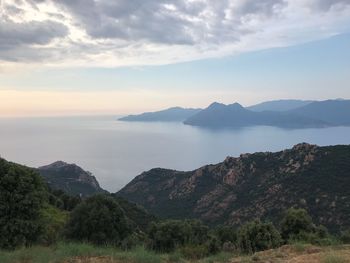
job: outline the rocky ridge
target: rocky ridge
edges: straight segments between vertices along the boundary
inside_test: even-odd
[[[238,157],[227,157],[222,163],[205,166],[193,171],[185,172],[156,168],[144,173],[137,177],[117,194],[143,206],[151,212],[159,216],[167,218],[183,218],[188,217],[200,219],[209,224],[215,225],[221,223],[232,225],[237,225],[257,217],[263,220],[278,221],[285,209],[293,206],[307,209],[317,222],[325,225],[331,229],[338,229],[344,226],[350,226],[348,218],[350,214],[350,188],[345,186],[350,186],[350,146],[337,146],[321,147],[304,143],[296,145],[291,149],[274,153],[268,152],[249,154],[243,154]]]

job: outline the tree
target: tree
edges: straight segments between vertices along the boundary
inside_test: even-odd
[[[284,240],[287,241],[291,239],[297,239],[304,238],[303,236],[306,234],[314,232],[315,228],[315,226],[312,221],[311,217],[309,215],[306,210],[302,209],[299,209],[291,208],[287,210],[286,214],[282,220],[281,223],[281,234]]]
[[[99,245],[107,244],[114,245],[120,245],[123,239],[127,237],[131,233],[131,229],[127,219],[125,216],[124,212],[114,198],[106,195],[97,195],[87,199],[77,206],[72,212],[66,228],[66,233],[67,237],[74,240],[90,242]]]
[[[248,223],[244,225],[239,229],[238,238],[238,242],[239,246],[243,252],[252,253],[259,251],[278,247],[281,243],[281,237],[279,233],[273,225],[272,223],[263,223],[257,220]]]
[[[27,246],[33,244],[39,237],[42,231],[41,224],[41,210],[45,202],[45,186],[40,176],[32,169],[12,163],[10,163],[0,158],[0,248],[11,249],[21,246]]]

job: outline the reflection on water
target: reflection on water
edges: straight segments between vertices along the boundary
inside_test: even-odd
[[[310,129],[288,130],[271,127],[251,127],[234,130],[210,130],[193,127],[177,123],[144,123],[116,121],[115,116],[95,117],[35,118],[0,119],[0,155],[9,160],[35,167],[48,164],[57,160],[75,163],[92,172],[104,188],[111,191],[116,191],[141,172],[156,167],[161,167],[182,170],[189,170],[197,168],[205,164],[221,162],[226,156],[237,156],[242,153],[261,151],[276,151],[288,148],[300,142],[307,142],[320,145],[350,144],[350,127],[338,127],[318,129]]]

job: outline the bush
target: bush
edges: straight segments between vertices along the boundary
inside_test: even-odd
[[[42,231],[40,223],[41,217],[41,210],[45,201],[45,188],[41,178],[33,169],[7,162],[6,160],[0,159],[0,248],[11,249],[21,246],[27,246],[32,244],[37,241]]]
[[[71,216],[66,227],[66,234],[68,238],[75,240],[91,242],[98,245],[104,245],[108,244],[113,245],[120,245],[121,241],[128,236],[131,232],[129,225],[123,211],[115,200],[111,197],[104,195],[97,195],[87,199],[80,204],[72,211]]]
[[[143,246],[145,242],[146,238],[144,234],[145,233],[141,233],[133,232],[133,233],[125,238],[121,243],[121,248],[124,250],[129,250],[134,248]]]
[[[194,220],[186,220],[182,221],[178,220],[168,220],[158,223],[152,223],[149,229],[148,234],[150,241],[149,245],[151,249],[161,252],[170,252],[174,250],[178,247],[183,246],[186,244],[199,245],[203,244],[207,241],[208,235],[208,228],[198,221]]]
[[[233,244],[237,243],[237,230],[230,226],[219,226],[214,229],[214,234],[218,239],[222,245],[229,242]]]
[[[281,232],[282,238],[286,241],[293,239],[291,240],[302,240],[304,235],[309,233],[313,233],[315,229],[315,227],[310,216],[308,214],[306,210],[302,209],[296,209],[292,208],[288,210],[287,210],[286,214],[282,220],[281,225]]]
[[[67,219],[67,213],[56,208],[56,207],[46,204],[43,210],[42,211],[42,215],[41,224],[43,228],[43,231],[39,239],[40,243],[47,245],[51,245],[55,243],[60,240],[63,236],[63,232]]]
[[[257,220],[246,224],[241,227],[238,234],[238,244],[242,252],[253,253],[259,251],[278,247],[281,243],[281,238],[279,233],[273,225],[272,223],[263,223]]]
[[[340,236],[340,240],[345,244],[350,244],[350,230],[348,230],[343,232],[342,232]]]

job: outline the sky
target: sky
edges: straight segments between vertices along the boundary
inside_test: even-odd
[[[297,99],[311,99],[350,98],[350,0],[121,0],[0,0],[0,117],[25,116],[87,115],[94,114],[124,114],[155,110],[173,106],[194,107],[205,107],[214,101],[226,103],[238,102],[245,106],[267,100],[292,98]]]

